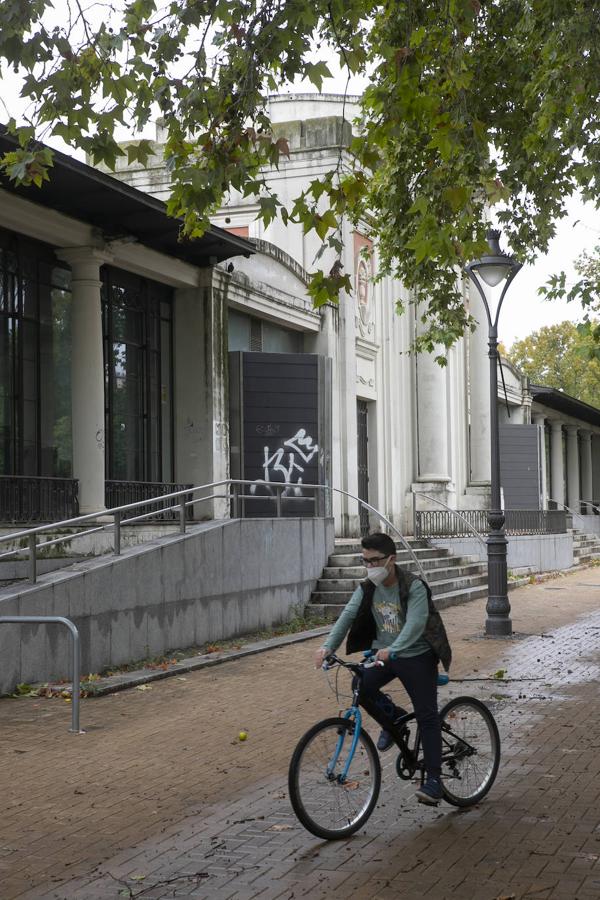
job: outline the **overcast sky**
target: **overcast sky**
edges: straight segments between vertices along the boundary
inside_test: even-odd
[[[575,322],[581,319],[582,314],[581,307],[574,303],[544,301],[536,295],[538,288],[545,283],[550,275],[565,270],[568,284],[577,279],[572,264],[584,250],[590,251],[600,243],[600,212],[589,204],[585,205],[575,197],[568,202],[568,216],[558,223],[556,237],[552,242],[547,255],[539,258],[534,265],[524,266],[513,283],[505,299],[499,325],[499,339],[508,347],[514,340],[522,338],[544,325],[551,325],[567,319]],[[22,104],[18,97],[19,81],[12,72],[0,71],[0,122],[10,114],[16,115]],[[338,69],[333,78],[324,80],[323,93],[342,93],[346,87],[346,77]],[[366,84],[365,80],[353,78],[348,88],[350,94],[359,94]],[[297,92],[304,91],[314,93],[314,87],[309,84],[296,83],[287,90]],[[50,141],[55,147],[69,153],[74,153],[60,141]],[[54,8],[60,7],[62,0],[55,0]],[[153,127],[146,136],[153,137]],[[330,69],[337,69],[333,60]],[[124,138],[123,131],[116,136]]]

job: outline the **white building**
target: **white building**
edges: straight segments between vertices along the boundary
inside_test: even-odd
[[[215,220],[220,227],[256,241],[257,254],[245,260],[234,260],[228,288],[230,348],[249,351],[262,348],[259,340],[252,343],[252,328],[270,333],[270,343],[262,347],[322,355],[332,360],[330,483],[369,502],[406,532],[411,532],[415,492],[432,496],[453,507],[472,509],[485,507],[489,491],[489,395],[484,386],[488,362],[485,352],[479,360],[480,341],[461,340],[448,354],[448,365],[442,369],[429,354],[414,356],[408,353],[419,320],[409,302],[404,316],[395,314],[395,301],[409,301],[403,286],[389,277],[372,284],[378,265],[376,250],[368,261],[360,254],[363,248],[373,249],[368,235],[343,222],[343,266],[355,276],[355,292],[319,312],[313,311],[305,289],[306,273],[314,268],[319,242],[314,233],[304,236],[299,225],[284,226],[278,219],[265,228],[256,218],[258,206],[234,195]],[[342,121],[342,96],[289,95],[271,99],[271,116],[279,132],[287,138],[291,153],[269,177],[280,199],[288,205],[313,178],[333,169],[348,137],[349,124]],[[139,189],[166,199],[169,193],[168,175],[162,163],[161,132],[158,128],[156,153],[146,168],[125,166],[116,174]],[[338,495],[335,508],[338,533],[351,534],[359,530],[357,503]],[[272,324],[286,330],[288,338],[275,340]],[[346,104],[346,118],[353,117],[353,105]],[[327,269],[326,257],[317,263]]]
[[[316,312],[305,289],[320,245],[316,236],[276,220],[265,229],[252,202],[234,196],[215,219],[215,230],[197,243],[177,243],[177,223],[166,219],[161,201],[170,195],[160,127],[153,155],[145,168],[121,162],[116,176],[126,184],[61,157],[50,186],[34,195],[7,186],[0,190],[0,226],[44,242],[70,284],[73,312],[72,447],[63,446],[64,465],[50,464],[40,441],[35,466],[27,464],[25,448],[7,444],[1,478],[65,476],[77,481],[81,513],[148,496],[177,484],[203,484],[234,476],[257,482],[244,504],[246,515],[274,514],[276,502],[260,481],[292,481],[297,486],[283,501],[284,512],[307,515],[314,511],[305,483],[325,482],[376,507],[406,534],[412,534],[415,509],[484,510],[489,503],[490,445],[487,326],[465,337],[447,353],[447,365],[441,368],[430,354],[409,354],[419,321],[402,285],[388,277],[373,284],[379,261],[368,234],[342,222],[344,268],[354,274],[354,293]],[[505,495],[513,503],[543,510],[551,499],[568,505],[583,500],[600,501],[600,412],[575,401],[562,407],[546,392],[533,390],[519,373],[505,366],[508,402],[520,431],[503,429],[505,458],[524,440],[523,468],[504,467]],[[281,200],[291,202],[311,180],[335,167],[351,128],[342,118],[343,97],[292,94],[271,99],[271,118],[289,143],[291,157],[269,176]],[[337,534],[354,535],[370,526],[354,500],[339,492],[333,500]],[[486,322],[478,296],[464,289],[476,320]],[[38,400],[37,423],[54,416],[52,402]],[[3,394],[18,405],[18,392],[5,372]],[[546,452],[534,417],[553,433]],[[399,317],[394,309],[398,298],[406,302],[406,313]],[[518,278],[506,302],[518,302]],[[563,425],[567,428],[566,448],[561,455]],[[345,118],[353,117],[352,103],[346,104]],[[528,492],[521,491],[519,477],[529,484]],[[501,378],[498,402],[505,404]],[[5,429],[12,414],[6,404]],[[146,339],[154,327],[154,346]]]

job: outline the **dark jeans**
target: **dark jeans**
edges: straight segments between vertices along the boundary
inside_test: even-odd
[[[442,751],[441,730],[437,702],[437,661],[432,651],[428,651],[420,655],[412,657],[405,657],[386,662],[385,666],[375,666],[364,671],[360,699],[370,713],[369,707],[373,706],[385,714],[390,705],[380,689],[396,677],[400,679],[411,700],[420,730],[425,764],[428,775],[439,776],[441,771],[441,755]]]

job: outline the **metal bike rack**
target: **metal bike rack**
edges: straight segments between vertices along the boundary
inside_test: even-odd
[[[79,714],[80,696],[80,641],[78,629],[70,619],[58,616],[0,616],[0,624],[62,624],[69,629],[72,639],[72,715],[70,733],[79,734],[86,733],[80,729],[80,718]]]

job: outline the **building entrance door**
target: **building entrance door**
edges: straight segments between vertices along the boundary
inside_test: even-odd
[[[358,481],[358,495],[360,499],[369,502],[369,493],[368,486],[369,482],[368,467],[368,402],[358,398],[357,403],[357,445]],[[359,511],[360,532],[363,536],[369,533],[369,517],[368,510],[361,505]]]

